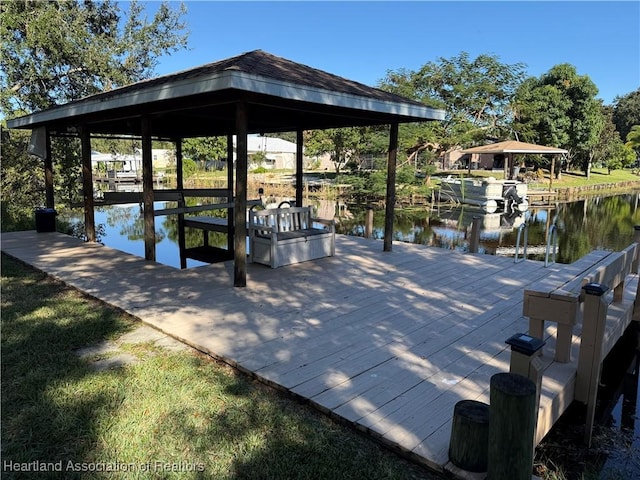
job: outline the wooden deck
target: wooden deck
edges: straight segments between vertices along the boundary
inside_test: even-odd
[[[275,269],[249,264],[247,288],[233,288],[233,264],[229,262],[182,270],[151,262],[96,244],[87,244],[63,234],[30,232],[3,233],[1,250],[52,275],[77,288],[126,311],[166,333],[254,375],[261,380],[309,400],[316,407],[351,424],[435,470],[447,469],[451,420],[455,403],[466,398],[487,402],[491,375],[509,370],[510,351],[504,341],[513,334],[528,331],[528,321],[522,314],[524,289],[532,283],[567,270],[573,275],[605,254],[596,252],[575,264],[544,267],[542,262],[530,261],[514,264],[511,258],[472,254],[394,242],[393,252],[382,252],[381,241],[336,235],[336,256]],[[556,418],[567,407],[573,392],[576,365],[562,364],[542,387],[540,418]]]

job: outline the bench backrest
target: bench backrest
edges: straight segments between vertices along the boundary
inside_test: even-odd
[[[312,228],[311,213],[311,207],[291,207],[287,208],[279,208],[250,211],[250,223],[253,227],[258,226],[262,226],[269,227],[275,233],[292,231]]]

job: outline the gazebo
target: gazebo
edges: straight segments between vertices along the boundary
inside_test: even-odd
[[[171,140],[176,144],[177,193],[186,195],[182,177],[182,139],[203,136],[227,136],[228,158],[233,158],[232,136],[237,134],[235,184],[233,170],[229,167],[228,186],[217,193],[228,198],[229,249],[233,248],[235,286],[246,286],[247,134],[252,133],[297,132],[296,171],[296,204],[302,205],[303,131],[354,126],[390,125],[384,241],[383,250],[390,251],[392,247],[393,212],[395,200],[395,175],[399,123],[444,120],[444,111],[430,108],[421,103],[276,56],[259,49],[234,57],[180,72],[132,84],[8,121],[8,128],[32,129],[32,144],[42,144],[40,155],[44,160],[47,207],[54,208],[51,137],[79,137],[81,142],[85,228],[88,241],[95,241],[94,202],[91,162],[91,135],[133,136],[141,139],[142,148],[145,260],[155,260],[155,243],[154,198],[159,200],[161,191],[153,189],[151,140]]]
[[[467,154],[502,154],[506,156],[506,160],[504,164],[504,168],[505,178],[508,178],[510,170],[514,165],[513,160],[514,154],[551,154],[555,155],[560,154],[568,154],[567,150],[561,148],[544,146],[517,141],[509,140],[491,144],[469,148],[461,151]]]

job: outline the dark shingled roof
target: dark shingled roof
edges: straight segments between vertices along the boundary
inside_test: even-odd
[[[147,115],[151,120],[153,136],[166,138],[225,135],[235,130],[235,106],[238,101],[250,105],[248,123],[249,132],[264,132],[290,131],[435,120],[443,120],[444,113],[416,101],[356,82],[258,50],[241,55],[187,70],[143,81],[87,97],[23,117],[7,121],[9,128],[34,128],[47,125],[53,134],[64,134],[84,124],[94,133],[140,135],[140,118]]]
[[[424,107],[422,103],[357,82],[271,54],[262,50],[255,50],[240,55],[179,72],[166,75],[142,81],[100,94],[93,95],[91,98],[109,97],[118,94],[130,92],[179,80],[190,79],[231,71],[236,71],[269,78],[279,81],[301,85],[385,101],[406,103]]]

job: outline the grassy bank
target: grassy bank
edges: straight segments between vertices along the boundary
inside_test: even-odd
[[[277,479],[432,479],[441,478],[402,459],[367,438],[266,387],[205,356],[194,352],[171,352],[150,344],[123,347],[138,360],[121,367],[97,372],[88,360],[76,356],[77,349],[108,339],[114,340],[137,326],[137,321],[2,255],[2,478],[97,478],[146,479],[150,478]],[[51,468],[61,465],[62,471],[27,475],[7,469],[7,465],[48,461]],[[117,470],[113,472],[81,472],[97,468]]]

